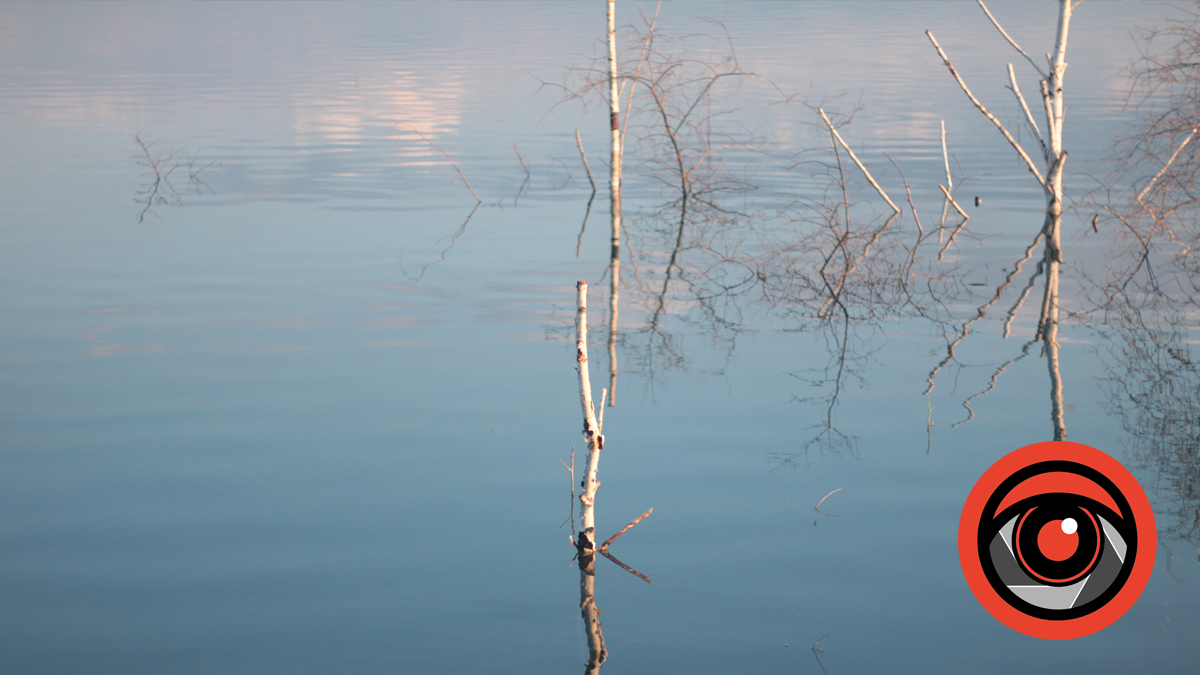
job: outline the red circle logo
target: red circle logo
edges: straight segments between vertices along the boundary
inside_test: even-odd
[[[1089,446],[1065,441],[1047,441],[1020,448],[995,462],[976,483],[966,501],[959,524],[959,553],[964,575],[974,595],[993,617],[1020,633],[1044,639],[1070,639],[1094,633],[1113,623],[1135,603],[1152,574],[1156,547],[1156,529],[1150,504],[1136,479],[1117,460]]]

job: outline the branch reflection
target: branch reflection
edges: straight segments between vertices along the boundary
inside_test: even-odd
[[[580,579],[580,606],[586,634],[589,653],[589,659],[584,673],[591,674],[598,672],[608,656],[599,616],[601,612],[595,603],[595,554],[589,551],[584,553],[582,549],[579,559]]]

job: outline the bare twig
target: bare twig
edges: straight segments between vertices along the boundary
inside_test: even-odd
[[[416,277],[408,277],[415,282],[421,280],[429,268],[440,263],[445,261],[449,251],[455,246],[457,239],[463,235],[471,219],[482,203],[478,200],[476,204],[455,233],[450,236],[450,242],[441,252],[438,260],[425,264]],[[445,237],[443,237],[439,242],[445,241]],[[407,272],[404,273],[407,277]]]
[[[1023,346],[1021,354],[1005,362],[1000,366],[996,370],[991,377],[986,388],[982,391],[964,400],[962,404],[964,408],[968,411],[968,417],[952,426],[951,429],[956,428],[971,421],[975,415],[974,411],[970,405],[972,401],[985,395],[991,392],[995,387],[999,378],[1009,366],[1028,355],[1030,346],[1036,344],[1037,340],[1030,340]]]
[[[924,235],[923,228],[913,201],[911,190],[909,185],[903,172],[893,159],[885,151],[884,154],[897,170],[900,175],[905,188],[908,201],[910,205],[919,234],[918,241],[918,246],[920,240]]]
[[[948,154],[946,140],[945,125],[944,120],[940,120],[941,134],[941,142],[943,153],[944,164],[947,180],[947,186],[953,190],[953,182],[948,161]]]
[[[1039,260],[1037,268],[1035,272],[1030,278],[1018,299],[1010,309],[1007,314],[1005,323],[1003,327],[1002,334],[1003,338],[1008,338],[1011,330],[1011,325],[1015,318],[1016,314],[1022,306],[1029,293],[1032,289],[1036,280],[1044,271],[1044,260]],[[1039,237],[1045,233],[1039,232]]]
[[[1159,171],[1143,189],[1138,195],[1136,199],[1139,203],[1144,205],[1143,198],[1151,189],[1159,179],[1175,161],[1179,154],[1184,148],[1195,136],[1200,127],[1193,127],[1190,133],[1176,149],[1169,159]]]
[[[939,185],[949,203],[956,209],[963,219],[946,241],[944,246],[939,253],[938,258],[940,261],[948,249],[951,245],[956,235],[962,230],[966,223],[970,218],[963,209],[959,206],[950,193],[945,187],[940,184]]]
[[[1001,34],[1021,55],[1025,57],[1043,79],[1048,79],[1049,75],[1042,70],[1038,65],[1006,32],[990,12],[982,0],[977,0],[980,6],[996,28]]]
[[[832,123],[821,108],[818,108],[818,112],[829,128],[837,140],[847,152],[851,158],[863,173],[869,182],[877,192],[893,209],[897,214],[901,211],[879,185],[848,145],[840,135]]]
[[[814,506],[814,510],[823,515],[830,517],[842,517],[839,515],[827,514],[821,511],[819,507],[827,498],[838,491],[842,490],[842,488],[839,488],[832,491],[826,495]]]
[[[647,576],[630,567],[615,557],[605,549],[600,549],[598,552],[623,569],[652,585],[653,583]]]
[[[589,165],[582,144],[579,131],[576,129],[576,135],[577,143],[585,169],[587,177],[591,186],[591,192],[578,238],[577,245],[576,256],[579,257],[581,249],[582,238],[586,230],[586,227],[594,199],[597,193],[597,189],[591,174]]]
[[[211,161],[197,167],[198,155],[188,157],[184,148],[180,147],[172,150],[160,150],[156,147],[160,141],[147,138],[138,132],[134,138],[143,153],[135,159],[136,163],[150,170],[146,184],[137,190],[135,202],[145,205],[138,215],[138,223],[144,222],[146,215],[157,215],[153,208],[157,206],[183,206],[182,196],[171,180],[176,171],[186,167],[188,174],[188,188],[202,194],[205,190],[212,191],[199,175],[215,162]]]
[[[529,183],[531,178],[530,170],[527,161],[520,155],[517,143],[513,143],[514,151],[525,172],[525,177],[514,200],[514,206],[519,206],[519,198]]]
[[[597,191],[597,189],[590,171],[590,166],[587,159],[586,154],[582,145],[580,133],[577,128],[576,133],[577,144],[589,183],[593,194]]]
[[[448,153],[426,136],[418,129],[414,125],[405,123],[405,126],[409,127],[412,131],[434,148],[440,152],[450,163],[452,167],[457,173],[464,184],[469,190],[479,203],[482,201],[479,196],[469,182],[465,175],[454,160]]]
[[[576,532],[574,514],[575,492],[574,493],[575,478],[574,467],[575,447],[572,443],[571,450],[571,463],[569,467],[560,459],[559,460],[570,473],[570,514],[569,518],[572,528],[572,537],[573,543]]]
[[[1030,171],[1045,189],[1050,189],[1044,177],[1025,151],[997,118],[993,115],[975,98],[942,49],[931,32],[927,30],[926,34],[942,59],[944,63],[961,88],[971,101],[997,128],[1025,162]]]
[[[827,634],[818,639],[811,648],[812,651],[823,673],[827,673],[819,657],[819,653],[824,653],[823,649],[819,647],[820,642],[833,633],[827,633]]]
[[[948,160],[948,155],[944,119],[940,121],[941,130],[941,142],[943,153],[943,157],[948,186],[953,190],[953,183]],[[942,231],[945,227],[946,217],[949,205],[949,200],[945,200],[943,204],[939,229],[938,233],[939,239],[939,243],[941,243]]]
[[[653,508],[651,508],[628,524],[609,538],[599,547],[601,551],[605,550],[608,546],[614,542],[626,532],[653,512]]]
[[[602,389],[602,397],[600,405],[600,409],[598,415],[598,430],[601,435],[603,434],[605,401],[607,397],[608,389]]]
[[[1046,144],[1039,128],[1023,96],[1016,79],[1012,64],[1008,64],[1008,71],[1010,79],[1010,87],[1025,114],[1025,118],[1032,129],[1035,133],[1043,152],[1043,157],[1049,161],[1050,155],[1050,151]]]

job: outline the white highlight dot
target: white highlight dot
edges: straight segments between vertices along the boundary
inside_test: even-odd
[[[1061,526],[1063,532],[1069,535],[1074,534],[1077,530],[1077,522],[1072,518],[1068,518],[1063,520]]]

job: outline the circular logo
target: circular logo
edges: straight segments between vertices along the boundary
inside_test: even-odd
[[[1149,579],[1153,567],[1156,545],[1156,530],[1150,503],[1134,477],[1118,462],[1099,450],[1075,442],[1049,441],[1026,446],[1003,457],[986,471],[968,495],[959,524],[959,553],[964,575],[973,593],[990,614],[1009,627],[1027,635],[1047,639],[1070,639],[1097,632],[1117,620],[1135,603]]]

